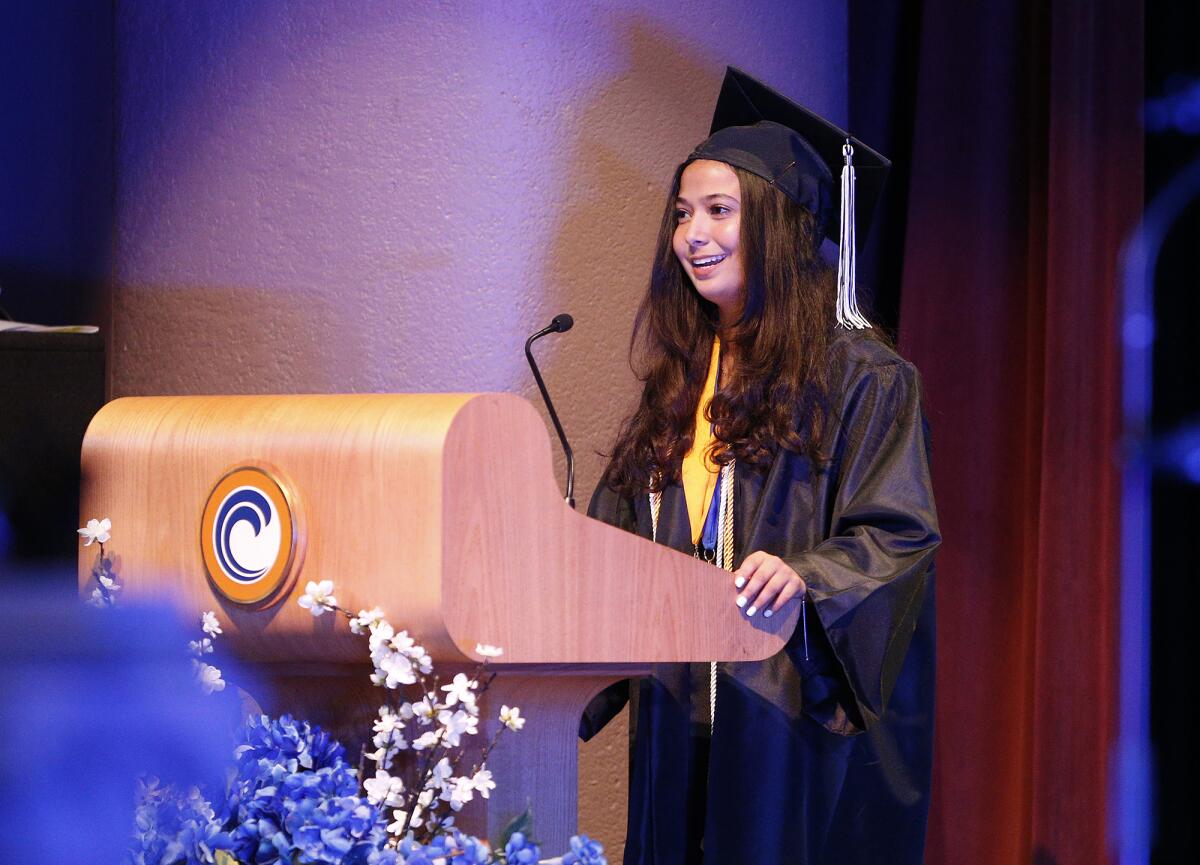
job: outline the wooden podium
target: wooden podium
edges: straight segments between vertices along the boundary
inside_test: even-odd
[[[269,713],[290,712],[328,727],[352,749],[368,738],[375,711],[391,695],[371,686],[365,639],[350,633],[345,619],[327,614],[316,619],[296,603],[307,581],[334,580],[339,604],[354,610],[380,605],[390,620],[428,648],[441,674],[475,663],[477,642],[500,646],[505,654],[491,665],[499,674],[481,707],[481,733],[493,730],[500,703],[520,705],[528,721],[522,733],[505,733],[489,761],[498,789],[464,809],[459,825],[488,837],[531,804],[543,850],[563,850],[577,820],[577,726],[589,698],[611,682],[647,671],[654,662],[764,659],[781,650],[796,624],[797,613],[748,621],[735,606],[728,573],[589,518],[568,508],[556,488],[547,431],[532,405],[509,394],[126,397],[110,403],[95,416],[83,441],[81,517],[111,517],[113,554],[123,599],[167,599],[189,616],[216,609],[225,632],[221,639],[264,686],[254,695]],[[204,561],[222,546],[212,512],[221,491],[240,482],[231,471],[249,468],[278,481],[286,526],[274,572],[282,570],[278,587],[263,600],[234,600]],[[82,549],[78,566],[81,587],[89,582],[96,547]],[[248,573],[267,567],[255,559]]]

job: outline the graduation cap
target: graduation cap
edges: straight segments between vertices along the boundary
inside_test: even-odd
[[[837,319],[842,326],[862,328],[871,326],[858,310],[855,298],[855,212],[868,228],[890,166],[890,161],[833,124],[792,101],[738,69],[728,66],[714,113],[709,138],[694,150],[687,160],[708,159],[724,162],[758,175],[815,215],[821,233],[839,244]],[[840,213],[836,223],[832,217],[835,208]],[[835,174],[840,174],[840,182],[835,183]]]

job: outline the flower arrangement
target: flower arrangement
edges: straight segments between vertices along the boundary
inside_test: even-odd
[[[496,733],[470,760],[467,738],[479,734],[479,699],[493,681],[487,662],[503,654],[500,648],[479,644],[475,651],[484,659],[470,674],[458,673],[446,684],[435,674],[431,657],[405,630],[396,630],[378,607],[353,613],[338,604],[332,581],[309,582],[299,604],[315,617],[328,613],[347,617],[351,631],[366,638],[372,665],[371,682],[389,693],[372,727],[372,749],[361,756],[375,766],[373,777],[363,779],[346,758],[345,748],[319,727],[289,716],[248,718],[234,736],[233,764],[221,789],[198,785],[182,790],[146,777],[139,782],[134,836],[127,861],[136,865],[212,863],[219,865],[303,865],[325,863],[352,865],[475,865],[550,862],[565,865],[607,865],[601,846],[584,835],[571,838],[569,851],[555,859],[541,861],[539,845],[532,839],[530,814],[520,815],[493,844],[465,833],[454,826],[454,814],[477,796],[487,799],[496,785],[486,761],[501,734],[520,731],[525,722],[518,707],[501,706]],[[112,605],[120,586],[104,546],[111,538],[110,520],[92,520],[79,532],[87,544],[101,544],[88,602],[101,607]],[[227,687],[221,671],[207,661],[222,630],[214,612],[202,613],[201,635],[189,644],[197,684],[209,695]]]

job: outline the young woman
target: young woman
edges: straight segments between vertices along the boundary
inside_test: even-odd
[[[748,863],[790,865],[921,862],[930,776],[933,693],[932,555],[938,544],[918,375],[857,312],[846,274],[837,281],[818,251],[828,230],[846,239],[853,187],[843,182],[842,219],[829,218],[840,197],[828,163],[839,159],[845,135],[732,68],[718,103],[713,134],[679,168],[672,183],[648,290],[634,326],[644,388],[639,404],[618,435],[606,473],[591,502],[591,515],[730,569],[729,598],[747,617],[768,616],[797,603],[804,619],[782,653],[763,662],[665,667],[631,687],[634,734],[626,863]],[[625,697],[612,691],[593,703],[582,728],[587,735],[618,710]]]

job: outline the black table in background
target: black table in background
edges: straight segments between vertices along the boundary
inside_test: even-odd
[[[103,338],[100,334],[0,332],[0,575],[73,581],[78,545],[80,473],[80,448],[87,425],[105,401],[105,359]]]

